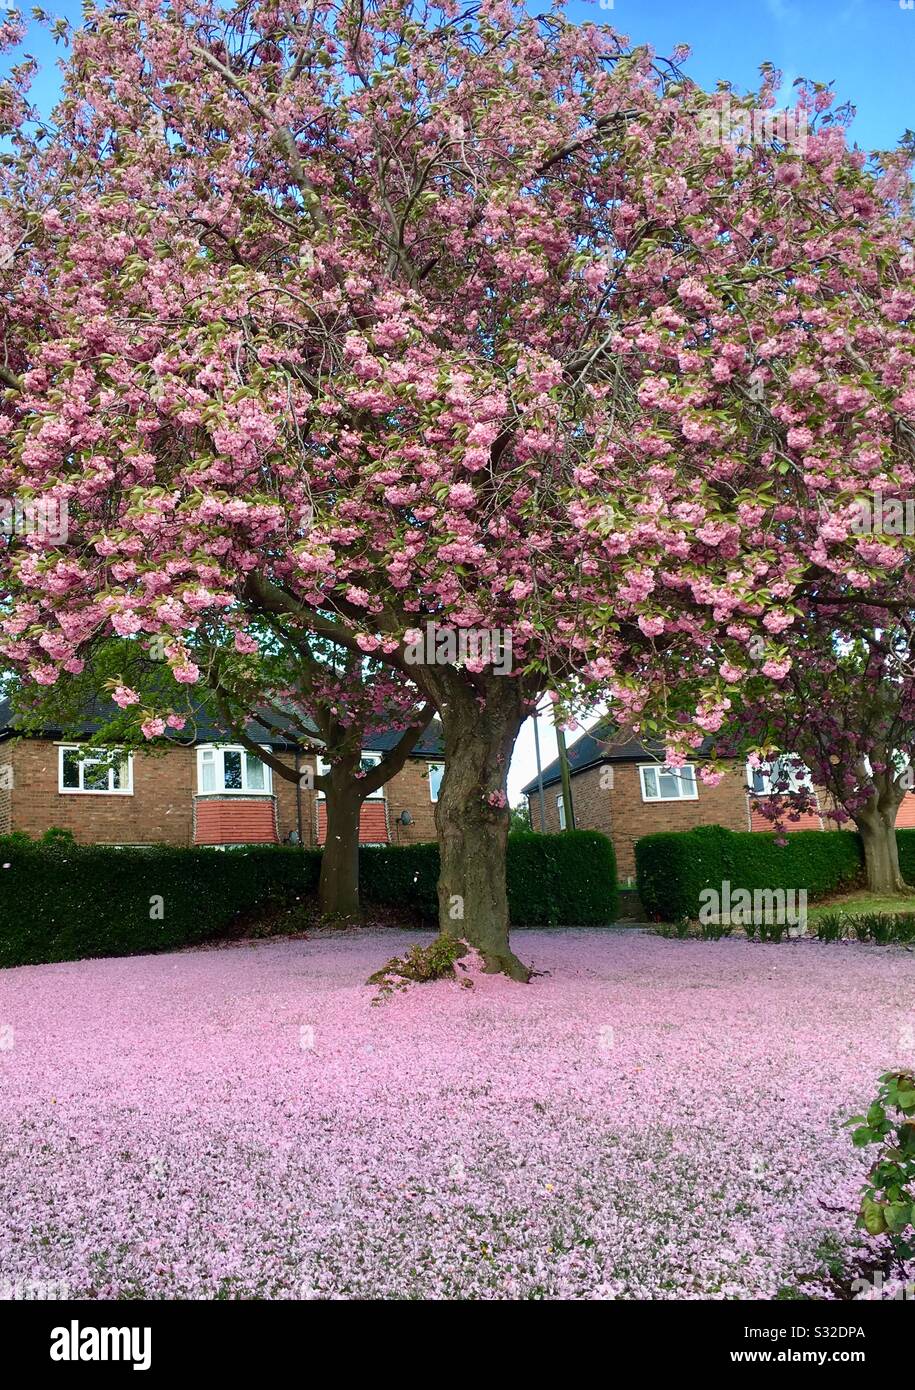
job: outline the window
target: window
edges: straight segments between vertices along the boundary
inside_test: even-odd
[[[360,758],[360,769],[366,773],[378,765],[382,759],[382,754],[373,752],[363,752]],[[320,756],[317,756],[317,775],[326,775],[330,769],[330,764]],[[366,800],[383,800],[385,794],[383,785],[367,795]],[[319,790],[317,795],[321,797],[325,794]]]
[[[756,767],[747,766],[747,782],[751,790],[758,795],[766,795],[792,792],[802,789],[812,788],[811,771],[789,756],[780,758],[776,757]]]
[[[60,746],[59,751],[59,791],[63,793],[86,793],[132,795],[132,755],[124,755],[117,751],[87,753],[81,757],[78,747]]]
[[[438,801],[442,781],[444,774],[444,765],[440,763],[428,763],[428,777],[430,794],[430,798],[433,803]]]
[[[639,770],[643,801],[698,800],[698,793],[695,776],[695,769],[689,765],[673,768],[658,764],[640,765]]]
[[[267,793],[271,791],[271,771],[257,756],[240,747],[205,746],[198,749],[198,793],[225,793],[248,794]]]
[[[560,793],[556,798],[557,811],[560,831],[565,831],[566,827],[565,805],[563,796]]]

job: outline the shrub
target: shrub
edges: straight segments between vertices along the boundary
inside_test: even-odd
[[[732,889],[805,889],[813,898],[852,884],[860,877],[864,857],[858,835],[852,832],[795,831],[780,838],[773,833],[731,832],[719,826],[707,826],[684,832],[660,832],[639,839],[635,847],[638,892],[649,918],[673,921],[684,915],[695,919],[699,911],[699,896],[704,888],[719,888],[724,881],[730,882]]]
[[[440,936],[427,946],[415,945],[402,957],[393,958],[369,977],[368,983],[379,985],[378,993],[373,1000],[373,1005],[382,1002],[396,991],[405,990],[412,983],[422,983],[445,978],[451,979],[457,977],[455,967],[466,969],[459,958],[466,953],[466,949],[459,939]],[[472,988],[472,979],[464,978],[460,980],[462,986]]]
[[[508,835],[507,878],[510,918],[516,926],[555,925],[604,925],[615,920],[617,912],[617,887],[615,859],[611,841],[596,831],[573,831],[550,835],[519,831]],[[427,921],[436,921],[438,910],[437,887],[440,854],[435,842],[406,846],[363,847],[360,851],[360,887],[365,901],[403,907],[415,907]]]
[[[40,842],[44,844],[75,845],[76,841],[75,836],[71,830],[59,827],[50,827],[42,834]]]
[[[314,894],[320,873],[321,851],[287,846],[248,846],[219,851],[209,848],[79,846],[71,843],[66,833],[49,832],[40,844],[19,833],[0,838],[0,967],[113,955],[139,954],[194,944],[216,937],[238,917],[256,910],[287,907]],[[508,869],[510,912],[517,925],[591,925],[612,922],[616,911],[616,874],[612,847],[604,835],[585,831],[551,836],[520,833],[509,836]],[[438,847],[435,843],[401,847],[363,847],[359,853],[363,898],[402,910],[414,909],[431,922],[437,918]]]
[[[432,842],[405,846],[361,846],[359,853],[360,893],[365,903],[392,905],[412,909],[429,922],[437,922],[438,910],[437,884],[439,871],[438,844]]]
[[[847,1123],[855,1126],[852,1138],[856,1147],[881,1146],[863,1188],[858,1222],[873,1237],[886,1236],[897,1259],[902,1263],[915,1257],[915,1073],[909,1071],[887,1072],[880,1077],[880,1090],[866,1114],[853,1117]]]
[[[613,846],[607,837],[596,831],[573,830],[553,835],[522,832],[510,833],[508,844],[507,875],[510,920],[518,926],[555,925],[606,925],[616,919],[618,908],[617,875]]]
[[[290,902],[315,891],[320,863],[319,852],[284,846],[254,846],[222,852],[207,848],[74,846],[54,837],[41,845],[10,836],[0,840],[0,965],[6,966],[150,952],[201,942],[216,935],[238,915],[256,906]]]
[[[818,939],[825,942],[833,942],[844,939],[847,933],[848,925],[847,918],[842,911],[836,912],[825,912],[816,920],[815,933]]]
[[[902,875],[907,883],[915,885],[915,829],[905,829],[896,831],[899,864]]]

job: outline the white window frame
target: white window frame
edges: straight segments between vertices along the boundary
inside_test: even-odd
[[[133,753],[123,755],[121,764],[122,774],[126,763],[126,785],[116,788],[111,786],[113,767],[108,770],[108,787],[103,789],[84,786],[86,764],[102,760],[118,750],[101,751],[95,754],[91,752],[79,757],[79,778],[80,784],[77,788],[64,786],[64,756],[70,753],[79,754],[81,745],[75,744],[60,744],[58,748],[58,790],[60,794],[114,796],[133,796]]]
[[[264,772],[264,787],[248,787],[247,758],[257,756],[241,745],[227,744],[205,744],[197,747],[197,794],[206,796],[249,797],[272,795],[272,770],[267,763],[260,759]],[[224,756],[227,752],[241,754],[242,787],[238,788],[226,788],[225,783]],[[211,756],[213,760],[215,787],[206,790],[203,787],[203,765]],[[217,770],[222,775],[216,775]]]
[[[360,762],[370,762],[373,768],[378,766],[383,757],[382,753],[371,750],[362,750],[360,754]],[[318,776],[326,775],[330,769],[330,765],[322,756],[316,755],[316,772]],[[385,791],[386,783],[364,797],[365,801],[371,800],[382,801],[386,800]],[[317,788],[317,799],[323,799],[325,794],[322,789]]]
[[[565,831],[566,827],[565,805],[563,795],[561,792],[556,798],[556,802],[559,826],[559,831]]]
[[[433,786],[432,773],[433,769],[441,769],[444,776],[444,762],[438,760],[434,761],[427,761],[430,800],[433,804],[438,802],[438,795]]]
[[[695,766],[688,763],[672,769],[665,764],[655,762],[638,765],[641,793],[643,802],[650,804],[665,802],[697,801],[699,797]],[[657,779],[660,774],[665,773],[677,776],[679,789],[677,796],[657,795],[649,795],[646,782],[646,772],[654,772],[656,785],[660,793],[660,785]],[[689,780],[679,775],[685,772],[691,773],[691,779]]]
[[[753,795],[758,796],[785,795],[797,790],[813,790],[813,783],[811,771],[805,767],[790,774],[788,788],[773,791],[772,771],[776,771],[776,780],[779,780],[777,770],[779,764],[786,755],[782,755],[763,761],[767,770],[763,772],[759,766],[753,767],[748,763],[746,769],[748,791]],[[757,777],[764,781],[765,785],[759,789],[755,783]]]

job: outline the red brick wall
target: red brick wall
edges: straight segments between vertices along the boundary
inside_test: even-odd
[[[209,796],[198,797],[195,802],[194,843],[200,845],[221,845],[237,843],[249,844],[278,842],[274,798],[266,795],[257,799],[243,796],[224,798]]]
[[[404,767],[385,787],[388,803],[391,842],[395,844],[408,844],[435,840],[434,804],[431,800],[427,761],[418,759],[409,759]],[[399,825],[398,816],[406,809],[412,816],[412,823],[408,826]]]
[[[647,802],[643,800],[637,763],[617,763],[612,766],[613,784],[610,788],[601,785],[602,774],[606,782],[607,766],[591,768],[572,776],[572,794],[576,828],[598,830],[609,835],[614,845],[620,879],[624,883],[635,875],[634,843],[642,836],[662,830],[682,831],[706,824],[719,824],[730,830],[744,831],[750,828],[743,764],[727,773],[717,787],[708,787],[697,778],[698,798],[694,800]],[[556,801],[561,789],[556,785],[544,788],[547,833],[559,831],[558,811]],[[540,830],[539,795],[535,790],[529,797],[533,829]]]
[[[185,846],[193,843],[193,799],[197,791],[197,759],[194,747],[172,747],[159,754],[135,753],[133,761],[133,795],[58,792],[58,744],[46,739],[15,739],[0,745],[0,766],[12,764],[14,785],[11,793],[0,792],[0,834],[8,806],[10,827],[37,836],[53,826],[71,830],[79,842],[135,844],[162,842]],[[392,843],[409,843],[436,838],[425,760],[411,759],[402,771],[386,785]],[[302,842],[308,846],[316,843],[315,792],[273,772],[278,837],[282,841],[298,826],[297,791],[300,799]],[[403,809],[410,809],[414,822],[405,828],[395,822]],[[296,765],[293,753],[277,754],[290,770]],[[314,764],[311,757],[301,756],[300,771]]]
[[[12,795],[12,827],[36,836],[53,826],[70,830],[80,842],[136,844],[162,842],[179,845],[192,843],[192,796],[196,788],[196,759],[194,749],[171,748],[158,755],[136,754],[133,760],[133,795],[58,792],[58,745],[48,739],[16,739],[12,756],[15,780]]]
[[[0,744],[0,835],[7,834],[12,830],[12,788],[13,772],[11,747],[8,743]]]

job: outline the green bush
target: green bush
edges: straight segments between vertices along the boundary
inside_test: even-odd
[[[254,846],[223,851],[158,846],[119,849],[101,846],[74,846],[54,837],[42,845],[11,836],[0,840],[0,966],[146,953],[201,942],[216,935],[241,913],[270,903],[290,903],[315,891],[320,865],[320,852],[284,846]]]
[[[638,893],[650,919],[671,921],[698,916],[701,890],[730,882],[732,889],[805,889],[812,899],[854,884],[862,873],[863,855],[859,837],[853,832],[794,831],[780,839],[775,833],[731,832],[719,826],[707,826],[684,832],[661,832],[641,838],[635,845]]]
[[[435,922],[438,916],[437,884],[439,869],[439,854],[437,842],[424,843],[405,846],[361,846],[359,853],[360,895],[364,902],[412,909],[425,919]]]
[[[915,829],[903,829],[896,832],[898,855],[900,870],[905,881],[910,884],[915,884]]]
[[[16,834],[0,838],[0,967],[151,952],[198,943],[217,936],[236,918],[255,909],[289,905],[314,895],[320,871],[321,851],[287,846],[250,846],[219,851],[209,848],[78,846],[57,833],[38,843]],[[518,925],[591,925],[612,922],[616,912],[616,875],[612,845],[599,833],[582,831],[552,836],[521,832],[509,836],[508,885],[511,920]],[[417,911],[432,922],[437,918],[438,845],[425,843],[407,847],[363,847],[360,851],[361,886],[364,900]]]
[[[615,920],[617,912],[617,884],[615,858],[611,841],[599,832],[573,831],[550,835],[520,831],[509,834],[507,860],[507,883],[511,923],[517,926],[556,925],[604,925]],[[363,847],[360,851],[360,888],[365,901],[394,906],[412,906],[431,922],[437,918],[438,845],[434,842],[407,846]]]
[[[865,1114],[852,1117],[846,1124],[854,1127],[852,1137],[855,1146],[861,1148],[878,1145],[877,1154],[863,1187],[858,1222],[873,1238],[885,1237],[900,1268],[915,1256],[915,1071],[887,1072],[880,1077],[880,1090]]]

